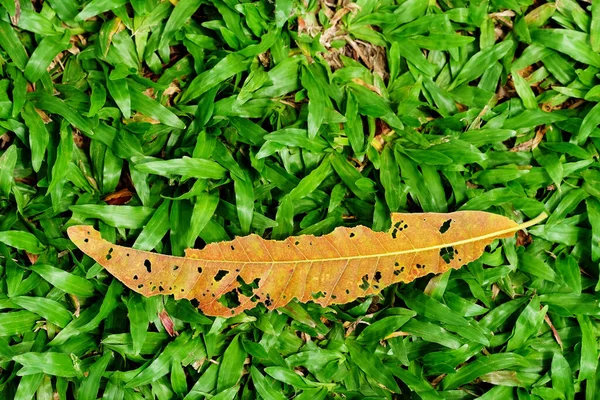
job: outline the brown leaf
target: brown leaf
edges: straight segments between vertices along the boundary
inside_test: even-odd
[[[546,126],[541,126],[536,130],[536,134],[533,138],[514,147],[510,151],[512,152],[529,151],[534,149],[538,147],[546,133]]]
[[[166,310],[162,310],[158,315],[161,322],[163,326],[169,335],[169,336],[173,337],[174,336],[178,336],[179,334],[174,328],[174,324],[171,318],[167,312]]]
[[[110,194],[105,197],[104,200],[107,204],[112,205],[121,205],[125,204],[131,200],[133,196],[133,194],[127,187],[116,192]]]
[[[545,214],[525,224],[520,225],[503,216],[478,211],[466,211],[447,214],[434,213],[418,214],[392,214],[392,228],[387,232],[375,232],[363,226],[351,228],[340,227],[329,234],[319,237],[309,235],[290,237],[283,241],[266,240],[256,235],[238,237],[231,241],[209,244],[203,250],[188,249],[185,257],[173,257],[119,246],[102,239],[99,232],[88,226],[73,226],[68,229],[69,238],[85,253],[102,265],[113,275],[131,289],[146,296],[174,294],[175,299],[196,299],[199,307],[206,315],[221,316],[233,316],[253,307],[261,301],[271,310],[285,305],[295,298],[302,302],[313,301],[323,306],[338,303],[346,303],[365,296],[379,293],[384,288],[396,282],[408,282],[431,273],[442,273],[451,268],[456,269],[478,258],[494,239],[509,237],[519,230],[545,219]]]
[[[517,232],[517,236],[516,245],[518,247],[525,246],[531,244],[533,241],[530,235],[525,232],[526,231],[521,230]]]

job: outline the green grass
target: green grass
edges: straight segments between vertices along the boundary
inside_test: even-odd
[[[600,220],[600,74],[600,2],[504,0],[481,1],[363,0],[343,6],[318,1],[152,0],[51,0],[40,2],[1,0],[0,5],[0,399],[251,399],[402,398],[445,399],[600,399],[598,375]],[[65,234],[67,226],[93,223],[106,239],[140,249],[182,256],[184,249],[252,233],[276,239],[295,234],[325,234],[338,226],[362,224],[381,231],[389,226],[389,212],[445,212],[457,210],[487,210],[522,222],[546,211],[550,218],[515,238],[494,242],[480,259],[459,270],[388,288],[379,296],[329,308],[295,303],[269,314],[262,306],[231,319],[207,318],[187,302],[165,297],[142,298],[127,289],[74,247]]]

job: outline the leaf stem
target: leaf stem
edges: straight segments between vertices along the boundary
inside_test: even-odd
[[[535,225],[544,220],[549,216],[546,212],[543,212],[540,214],[535,218],[519,225],[519,230],[524,229],[525,229],[534,225]]]

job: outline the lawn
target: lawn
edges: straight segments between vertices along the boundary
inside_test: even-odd
[[[0,0],[0,399],[299,399],[599,399],[600,223],[600,2],[505,0],[360,0],[353,2],[277,0],[58,0],[38,1]],[[181,257],[186,249],[253,234],[272,240],[307,234],[326,235],[338,227],[366,226],[376,231],[390,230],[390,213],[449,212],[464,210],[488,211],[521,223],[546,212],[550,218],[509,238],[493,241],[480,258],[459,269],[389,286],[379,294],[325,307],[296,301],[270,312],[262,304],[231,318],[205,316],[189,301],[167,296],[144,297],[130,290],[68,240],[67,228],[82,224],[93,225],[110,243]]]

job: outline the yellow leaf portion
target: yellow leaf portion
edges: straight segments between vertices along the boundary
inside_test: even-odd
[[[357,298],[378,293],[384,288],[394,283],[407,282],[431,273],[442,273],[451,268],[456,269],[480,257],[486,246],[496,239],[510,237],[517,231],[533,225],[547,217],[545,213],[521,226],[504,216],[476,211],[448,213],[392,214],[392,228],[387,232],[375,232],[363,226],[350,228],[340,227],[329,234],[318,237],[312,235],[294,236],[281,241],[267,240],[255,235],[237,237],[231,241],[209,244],[202,250],[188,249],[185,257],[175,257],[118,246],[102,239],[99,232],[88,226],[73,226],[68,229],[69,238],[85,253],[90,256],[131,289],[145,296],[163,294],[198,301],[198,306],[206,315],[221,316],[236,315],[262,302],[270,309],[280,308],[295,298],[302,302],[313,301],[323,306],[353,301]]]

